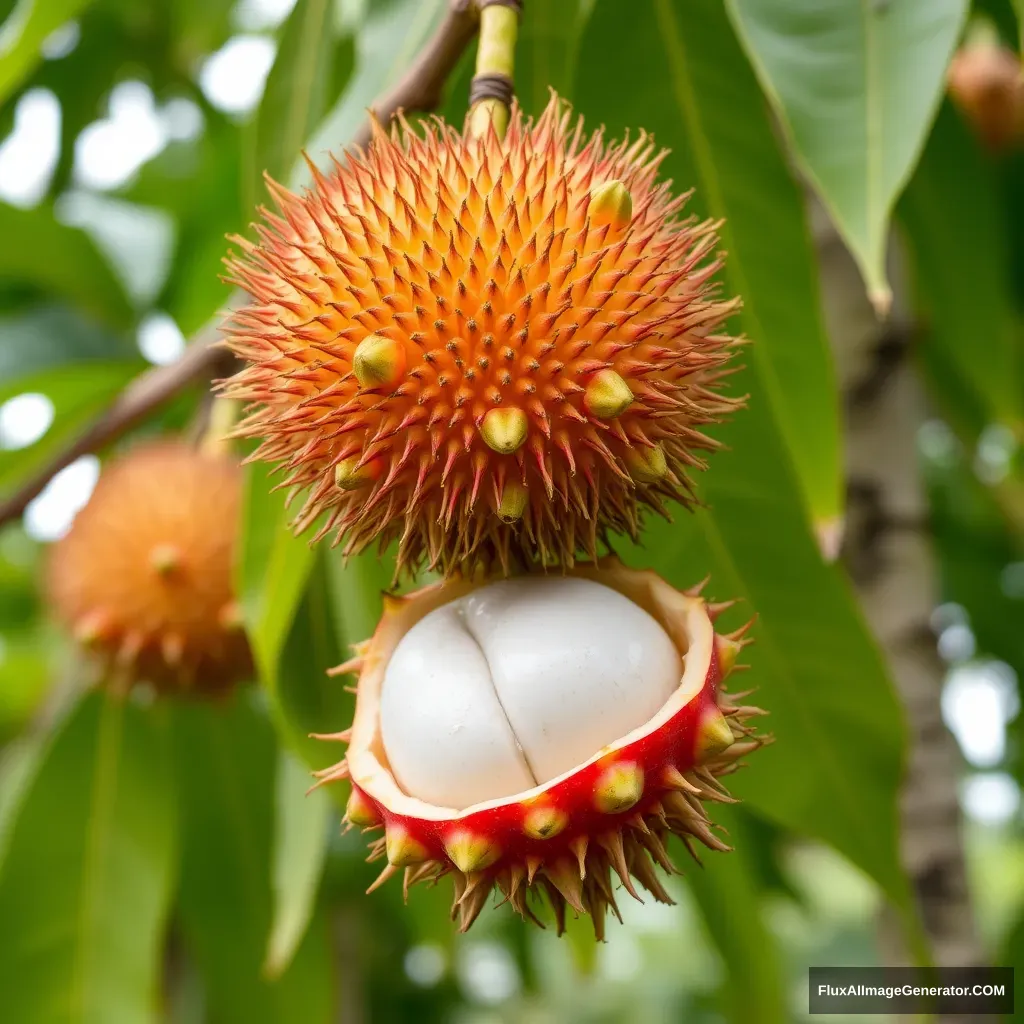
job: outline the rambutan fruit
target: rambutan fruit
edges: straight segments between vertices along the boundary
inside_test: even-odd
[[[953,56],[948,73],[950,95],[980,138],[991,151],[1000,152],[1024,138],[1024,71],[1019,56],[987,32],[981,31]]]
[[[107,465],[90,499],[76,517],[68,533],[52,547],[48,565],[48,592],[57,616],[71,628],[77,641],[102,663],[105,683],[122,689],[144,680],[160,691],[225,692],[251,670],[250,656],[231,582],[241,491],[241,472],[238,464],[226,457],[200,452],[182,443],[164,440],[141,445]]]
[[[652,572],[629,570],[612,558],[596,564],[579,564],[565,576],[532,574],[503,579],[450,580],[389,601],[376,633],[340,671],[358,671],[357,706],[352,730],[320,738],[350,742],[345,760],[317,774],[322,783],[351,779],[346,822],[384,834],[373,841],[370,859],[385,858],[388,863],[370,891],[402,870],[406,886],[451,875],[454,881],[454,913],[463,931],[471,925],[495,886],[524,917],[537,921],[528,896],[545,893],[561,932],[567,907],[591,914],[597,937],[603,936],[606,910],[618,915],[612,875],[638,900],[634,878],[658,901],[672,902],[653,867],[674,871],[665,843],[675,833],[694,855],[693,840],[715,850],[728,850],[705,813],[704,801],[731,801],[718,778],[736,769],[739,759],[765,742],[746,722],[760,711],[725,695],[723,684],[745,642],[745,628],[729,635],[715,634],[714,619],[727,605],[708,604],[695,589],[680,593]]]
[[[718,269],[716,223],[679,218],[686,200],[656,178],[662,156],[648,135],[607,144],[600,131],[588,138],[555,96],[536,124],[514,108],[506,136],[461,134],[437,119],[419,135],[404,123],[387,136],[379,126],[367,150],[350,152],[301,196],[269,183],[281,214],[264,211],[259,244],[237,239],[245,254],[229,261],[231,276],[254,300],[233,314],[227,327],[229,347],[248,364],[224,388],[249,406],[239,435],[263,439],[254,457],[279,462],[292,495],[307,492],[295,526],[301,531],[323,516],[316,540],[334,531],[348,553],[399,540],[398,569],[425,564],[446,574],[534,563],[570,565],[581,550],[594,559],[608,530],[636,535],[641,508],[693,501],[690,471],[704,466],[703,454],[717,445],[700,431],[740,404],[717,391],[736,343],[722,328],[739,303],[722,300],[711,280]]]

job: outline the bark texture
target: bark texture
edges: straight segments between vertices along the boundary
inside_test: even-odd
[[[889,662],[906,709],[912,744],[902,801],[902,853],[938,965],[976,965],[984,960],[975,928],[967,884],[957,792],[960,763],[958,745],[943,723],[940,706],[943,669],[928,620],[936,602],[936,576],[929,534],[926,497],[919,472],[915,435],[928,414],[923,392],[910,357],[912,339],[907,312],[902,306],[898,264],[893,266],[896,299],[888,327],[879,324],[865,296],[861,280],[849,254],[822,212],[815,208],[811,219],[821,260],[825,308],[846,414],[847,521],[843,552],[867,618]],[[881,927],[882,954],[890,964],[910,962],[895,920],[884,920]]]

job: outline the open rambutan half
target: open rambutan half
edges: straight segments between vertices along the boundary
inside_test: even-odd
[[[47,589],[56,614],[73,630],[75,638],[100,661],[106,684],[123,689],[143,680],[162,691],[224,692],[251,670],[250,654],[233,591],[232,574],[241,490],[241,468],[230,458],[200,452],[183,443],[167,440],[143,444],[106,466],[88,503],[77,515],[68,533],[52,547],[48,564]]]
[[[711,280],[718,269],[716,223],[679,218],[686,200],[656,178],[662,157],[649,136],[607,144],[600,131],[588,138],[555,96],[536,124],[514,109],[506,137],[471,137],[435,120],[421,136],[405,125],[388,135],[378,128],[367,150],[351,152],[301,196],[270,183],[281,214],[265,212],[258,245],[237,239],[245,254],[229,261],[230,277],[253,297],[226,325],[230,349],[249,363],[224,388],[250,407],[239,434],[263,440],[254,457],[279,463],[292,494],[307,493],[295,527],[303,530],[324,515],[315,539],[333,532],[347,553],[399,540],[399,567],[425,564],[446,574],[523,563],[570,564],[580,550],[595,558],[607,530],[636,535],[640,509],[693,500],[689,474],[716,445],[700,430],[740,404],[717,391],[736,343],[722,327],[739,304],[722,300]]]
[[[765,741],[746,722],[760,711],[725,695],[723,683],[744,643],[745,628],[729,635],[716,634],[712,621],[725,606],[708,604],[696,589],[680,593],[656,575],[606,559],[598,564],[579,564],[565,576],[528,575],[504,579],[451,580],[389,601],[376,633],[340,671],[359,671],[354,728],[324,738],[350,742],[345,760],[317,774],[322,784],[350,777],[352,787],[345,818],[349,824],[384,833],[373,841],[370,859],[385,858],[388,863],[370,891],[401,870],[407,887],[451,874],[455,890],[453,913],[465,931],[496,886],[517,912],[539,923],[528,899],[532,892],[546,893],[561,933],[567,908],[591,914],[599,938],[607,909],[618,915],[612,875],[636,898],[635,878],[657,901],[672,902],[653,867],[675,871],[665,846],[670,833],[679,836],[692,854],[694,840],[714,850],[727,850],[708,819],[703,802],[731,800],[718,779]]]

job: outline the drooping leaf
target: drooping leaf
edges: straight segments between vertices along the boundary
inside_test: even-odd
[[[580,0],[566,0],[556,3],[537,3],[525,5],[517,42],[515,75],[517,99],[528,114],[538,116],[546,106],[552,89],[562,95],[571,95],[571,84],[578,55],[580,34],[586,17],[586,5]],[[468,91],[461,96],[464,105],[468,99]]]
[[[175,815],[166,736],[159,713],[101,693],[88,694],[63,724],[26,794],[12,829],[0,876],[0,907],[5,933],[0,949],[0,979],[4,1018],[24,1024],[131,1024],[155,1019],[161,949],[174,872]]]
[[[242,521],[242,535],[236,577],[246,624],[260,676],[266,682],[276,675],[281,654],[315,559],[315,553],[305,537],[296,537],[292,532],[283,494],[271,490],[276,481],[265,464],[253,464],[247,468]]]
[[[254,124],[255,142],[251,148],[253,163],[249,176],[258,197],[264,194],[262,179],[264,172],[286,185],[290,183],[292,169],[300,159],[300,152],[339,95],[352,71],[355,58],[354,42],[351,35],[336,36],[333,0],[299,0],[285,24],[275,62],[269,76]]]
[[[228,235],[244,232],[254,213],[252,198],[243,197],[247,180],[243,181],[242,128],[210,111],[200,140],[173,143],[143,168],[125,196],[136,204],[166,208],[176,219],[174,257],[156,305],[172,316],[186,337],[195,333],[226,305],[230,290],[222,279],[224,259],[229,249]]]
[[[1024,399],[1020,334],[1014,307],[1005,211],[998,204],[999,190],[993,166],[948,101],[940,112],[917,169],[897,209],[913,259],[914,278],[927,325],[921,353],[927,366],[947,366],[983,417],[981,426],[995,421],[1014,426],[1024,425]],[[959,425],[969,418],[951,409],[952,417]]]
[[[305,934],[315,910],[316,898],[326,856],[328,820],[335,816],[322,789],[307,793],[311,780],[307,769],[290,754],[283,751],[278,756],[275,821],[272,853],[273,871],[273,916],[264,965],[265,974],[272,979],[279,977],[289,965]]]
[[[326,576],[335,623],[335,631],[343,651],[348,651],[352,646],[371,637],[383,613],[382,594],[391,588],[395,560],[389,555],[382,557],[375,551],[367,551],[346,561],[329,552],[325,559]]]
[[[337,633],[337,618],[324,560],[337,556],[337,552],[326,552],[316,562],[284,648],[278,673],[268,689],[276,719],[289,743],[308,765],[318,769],[340,760],[343,748],[336,744],[310,738],[310,733],[336,733],[351,726],[354,710],[354,697],[345,690],[352,679],[328,677],[327,670],[348,659],[349,653],[343,649]],[[324,790],[336,801],[347,797],[347,788],[333,784]]]
[[[730,1020],[740,1024],[783,1024],[791,1019],[785,996],[779,952],[774,938],[764,922],[763,894],[758,885],[758,868],[752,857],[752,845],[745,842],[748,829],[746,816],[727,807],[716,807],[712,818],[727,829],[732,852],[721,856],[708,854],[702,867],[685,868],[686,882],[700,907],[706,930],[722,955],[728,974],[721,987],[721,1000]],[[686,865],[685,855],[677,850],[678,863]]]
[[[17,450],[5,451],[0,458],[0,494],[10,491],[27,475],[44,463],[87,423],[93,420],[143,367],[140,361],[107,362],[98,360],[84,363],[75,363],[19,379],[0,389],[0,402],[14,395],[25,393],[44,394],[54,405],[54,419],[46,433],[35,443]]]
[[[714,0],[656,1],[657,20],[621,19],[606,5],[596,6],[582,44],[589,57],[578,75],[577,98],[590,114],[616,132],[638,107],[649,110],[658,140],[673,147],[665,168],[682,186],[695,185],[694,213],[726,218],[724,243],[729,252],[725,272],[729,290],[742,295],[746,305],[740,321],[754,342],[735,391],[750,393],[749,407],[718,433],[730,449],[716,455],[702,485],[709,507],[693,515],[677,510],[675,524],[651,521],[630,561],[653,565],[676,585],[689,586],[711,573],[710,591],[718,598],[745,597],[742,616],[758,615],[749,682],[757,688],[756,701],[769,710],[777,743],[753,756],[751,769],[736,775],[735,788],[768,817],[802,833],[826,840],[869,873],[906,909],[910,899],[897,855],[896,810],[904,741],[900,708],[881,660],[839,570],[821,564],[788,446],[794,431],[782,429],[790,403],[816,387],[828,392],[828,408],[836,392],[816,330],[800,324],[806,299],[791,298],[792,277],[812,282],[798,197],[781,164],[720,5]],[[603,71],[614,58],[618,70],[614,81]],[[790,357],[771,372],[781,347]],[[667,85],[674,104],[658,106]]]
[[[333,995],[324,922],[310,926],[287,971],[275,982],[263,975],[267,939],[273,916],[272,865],[276,747],[270,724],[254,705],[251,694],[238,694],[229,706],[179,705],[174,710],[173,744],[176,782],[181,813],[181,874],[178,909],[185,939],[205,981],[211,1018],[221,1024],[289,1024],[293,1021],[327,1024],[333,1017]]]
[[[13,93],[41,59],[40,48],[47,36],[77,15],[92,0],[19,0],[11,14],[0,26],[0,103]]]
[[[623,18],[617,4],[596,4],[584,34],[582,48],[588,56],[578,69],[575,99],[592,124],[606,123],[611,137],[642,127],[673,152],[664,166],[679,192],[695,185],[696,194],[687,212],[726,218],[721,232],[730,292],[744,299],[741,327],[753,342],[744,357],[758,367],[759,383],[755,399],[768,400],[785,437],[818,530],[824,535],[835,534],[841,510],[841,474],[837,390],[822,318],[814,261],[800,191],[792,180],[775,138],[759,90],[719,4],[701,0],[654,0],[654,17]],[[614,64],[618,73],[609,76],[606,69]]]
[[[355,59],[353,72],[342,95],[335,104],[308,146],[310,158],[320,167],[328,166],[328,152],[337,154],[365,123],[368,108],[404,73],[445,12],[448,0],[372,0],[367,4],[362,22],[349,26],[355,34]]]
[[[40,206],[30,210],[16,209],[0,202],[0,274],[9,281],[36,287],[49,297],[66,300],[110,327],[125,328],[132,324],[134,313],[125,292],[111,268],[85,233],[79,229],[58,223],[49,207]]]
[[[792,140],[795,152],[856,258],[876,308],[887,309],[891,295],[884,268],[885,246],[892,209],[914,168],[943,91],[946,69],[969,8],[969,0],[856,0],[824,0],[811,4],[795,4],[787,0],[727,0],[728,10],[766,92],[772,100]]]
[[[66,364],[94,363],[100,361],[131,360],[140,368],[145,365],[133,341],[123,336],[101,328],[77,315],[64,305],[45,305],[0,318],[0,402],[11,396],[31,389],[22,385],[26,380],[35,377],[42,383],[47,378],[41,371],[49,371]]]

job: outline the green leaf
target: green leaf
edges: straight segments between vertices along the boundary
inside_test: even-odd
[[[339,95],[352,70],[355,58],[354,41],[350,35],[336,39],[333,0],[299,0],[285,24],[275,62],[270,73],[254,125],[255,139],[252,148],[252,180],[257,195],[263,195],[262,175],[264,171],[277,181],[289,184],[292,170],[299,158],[300,152]]]
[[[686,211],[726,219],[721,234],[730,292],[743,297],[742,327],[753,343],[744,355],[756,365],[759,378],[753,401],[769,401],[786,441],[816,525],[823,536],[834,535],[843,505],[837,388],[822,319],[815,266],[801,194],[790,175],[775,138],[760,92],[719,4],[703,0],[654,0],[655,17],[623,19],[616,5],[597,4],[584,33],[582,49],[588,56],[578,69],[575,100],[594,124],[605,123],[613,137],[628,128],[644,127],[673,152],[664,166],[679,191],[696,185],[696,196]],[[612,64],[620,70],[618,75],[606,74]]]
[[[337,618],[324,561],[338,555],[326,551],[316,563],[284,649],[278,674],[267,687],[277,722],[294,750],[313,768],[322,768],[341,759],[337,745],[310,738],[310,733],[336,733],[350,726],[354,716],[354,697],[345,691],[349,679],[328,677],[327,671],[348,658],[336,634]],[[325,790],[332,798],[339,800],[348,795],[346,788],[332,785]]]
[[[331,552],[326,553],[325,566],[336,632],[342,651],[348,651],[352,645],[372,637],[383,612],[382,594],[390,589],[394,570],[394,557],[381,557],[374,551],[367,551],[346,561]]]
[[[31,72],[40,59],[40,47],[48,35],[78,14],[92,0],[19,0],[18,4],[0,28],[0,104],[13,93]]]
[[[561,95],[569,95],[579,47],[580,33],[585,20],[584,3],[580,0],[560,0],[556,3],[529,3],[525,5],[516,48],[516,95],[525,112],[538,116],[547,105],[552,89]],[[464,108],[468,100],[468,88],[460,96]]]
[[[5,1019],[24,1024],[133,1024],[154,1019],[163,937],[173,878],[175,821],[166,738],[158,713],[101,693],[88,694],[64,723],[26,795],[11,834],[0,877],[0,915],[6,932],[0,951],[0,979]]]
[[[253,217],[253,197],[244,198],[251,177],[243,179],[242,128],[213,111],[205,111],[206,123],[202,136],[197,141],[173,143],[143,167],[125,197],[135,204],[165,208],[176,220],[174,259],[156,305],[171,315],[186,336],[192,335],[219,313],[230,293],[221,276],[229,246],[225,236],[243,232]]]
[[[327,1024],[332,1019],[333,997],[324,921],[320,920],[309,929],[290,966],[279,980],[269,981],[262,972],[273,913],[272,862],[274,792],[277,751],[269,721],[255,708],[251,693],[239,693],[228,706],[179,705],[174,708],[173,750],[181,821],[181,875],[178,906],[184,937],[206,983],[210,1016],[220,1024]]]
[[[28,392],[45,394],[54,405],[54,420],[48,431],[35,444],[13,451],[5,451],[0,462],[0,494],[13,489],[21,479],[54,455],[73,436],[102,411],[141,369],[140,363],[95,361],[68,365],[21,379],[0,390],[0,402],[13,395]]]
[[[344,691],[344,682],[327,678],[326,671],[347,658],[335,634],[336,618],[323,565],[305,538],[296,538],[291,532],[281,494],[269,492],[274,479],[262,463],[249,466],[243,515],[243,537],[237,570],[242,607],[260,678],[276,722],[289,745],[310,765],[318,768],[337,760],[337,754],[325,742],[309,739],[310,732],[337,732],[351,724],[353,701]],[[322,556],[339,560],[341,556],[329,551]]]
[[[308,927],[313,914],[326,855],[328,822],[334,820],[334,813],[324,792],[318,789],[307,794],[310,784],[309,772],[289,754],[281,751],[278,760],[276,796],[276,812],[272,855],[274,907],[264,966],[264,974],[271,979],[279,978],[290,963]]]
[[[379,96],[404,73],[447,9],[447,0],[371,0],[361,23],[352,27],[355,33],[355,59],[354,70],[344,92],[309,144],[309,155],[319,166],[327,166],[326,154],[330,151],[336,155],[365,123],[368,109]]]
[[[63,225],[56,220],[51,209],[44,205],[30,210],[20,210],[0,203],[0,275],[10,282],[31,285],[54,297],[68,300],[99,320],[115,328],[129,328],[135,319],[132,307],[118,279],[87,235],[80,229]]]
[[[993,167],[951,104],[947,102],[940,112],[917,169],[897,210],[913,257],[917,289],[929,325],[923,353],[926,364],[946,366],[983,416],[983,424],[995,421],[1020,429],[1024,428],[1024,396],[1021,391],[1022,367],[1019,333],[1015,315],[1005,209],[998,202],[999,190]],[[960,425],[967,417],[952,409],[952,418]]]
[[[788,401],[817,386],[834,402],[835,389],[816,330],[800,324],[808,304],[791,297],[792,275],[811,281],[799,200],[750,91],[750,78],[717,0],[656,1],[657,19],[621,19],[608,4],[596,6],[582,44],[589,59],[580,67],[577,96],[581,106],[616,133],[638,108],[647,111],[658,139],[673,148],[664,168],[683,186],[696,185],[693,213],[727,219],[725,239],[727,288],[745,298],[742,322],[753,339],[747,365],[734,390],[751,394],[750,406],[719,432],[730,450],[716,455],[703,483],[709,508],[693,515],[678,511],[676,523],[650,522],[643,538],[647,548],[631,552],[633,562],[651,563],[674,584],[690,586],[710,572],[715,597],[745,597],[743,616],[758,614],[749,683],[757,688],[756,700],[769,710],[777,743],[751,757],[757,764],[736,776],[736,789],[767,816],[799,832],[826,840],[869,873],[906,909],[910,899],[897,854],[896,812],[904,739],[900,706],[840,570],[821,563],[787,445],[794,431],[782,431]],[[786,371],[773,371],[780,347],[789,354]],[[803,360],[822,369],[812,378],[800,364]],[[797,329],[798,345],[783,329],[787,324]],[[658,102],[667,90],[673,103]],[[605,73],[614,60],[617,76]]]
[[[119,360],[132,361],[140,369],[146,366],[132,340],[96,326],[63,306],[39,306],[19,314],[0,317],[0,400],[30,389],[22,386],[24,379],[38,374],[38,381],[46,381],[45,373],[63,365]]]
[[[296,537],[292,532],[282,493],[271,490],[276,482],[265,463],[249,465],[246,475],[242,522],[242,539],[237,569],[237,580],[245,621],[261,678],[268,687],[276,676],[280,657],[315,559],[315,553],[305,538]]]
[[[876,308],[887,309],[892,297],[883,264],[892,206],[911,175],[944,89],[946,68],[966,18],[970,0],[930,0],[924,3],[901,0],[824,0],[811,4],[795,4],[788,0],[727,0],[728,10],[766,92],[777,109],[799,159],[856,258]]]
[[[723,957],[729,974],[721,988],[721,998],[729,1019],[740,1024],[784,1024],[791,1019],[782,983],[782,971],[775,939],[765,925],[762,893],[758,880],[759,869],[752,852],[754,848],[746,814],[728,807],[717,806],[712,817],[727,829],[732,852],[725,855],[708,854],[702,867],[684,867],[687,883],[701,910],[707,931]],[[674,856],[678,863],[685,865],[688,858],[677,846]]]

